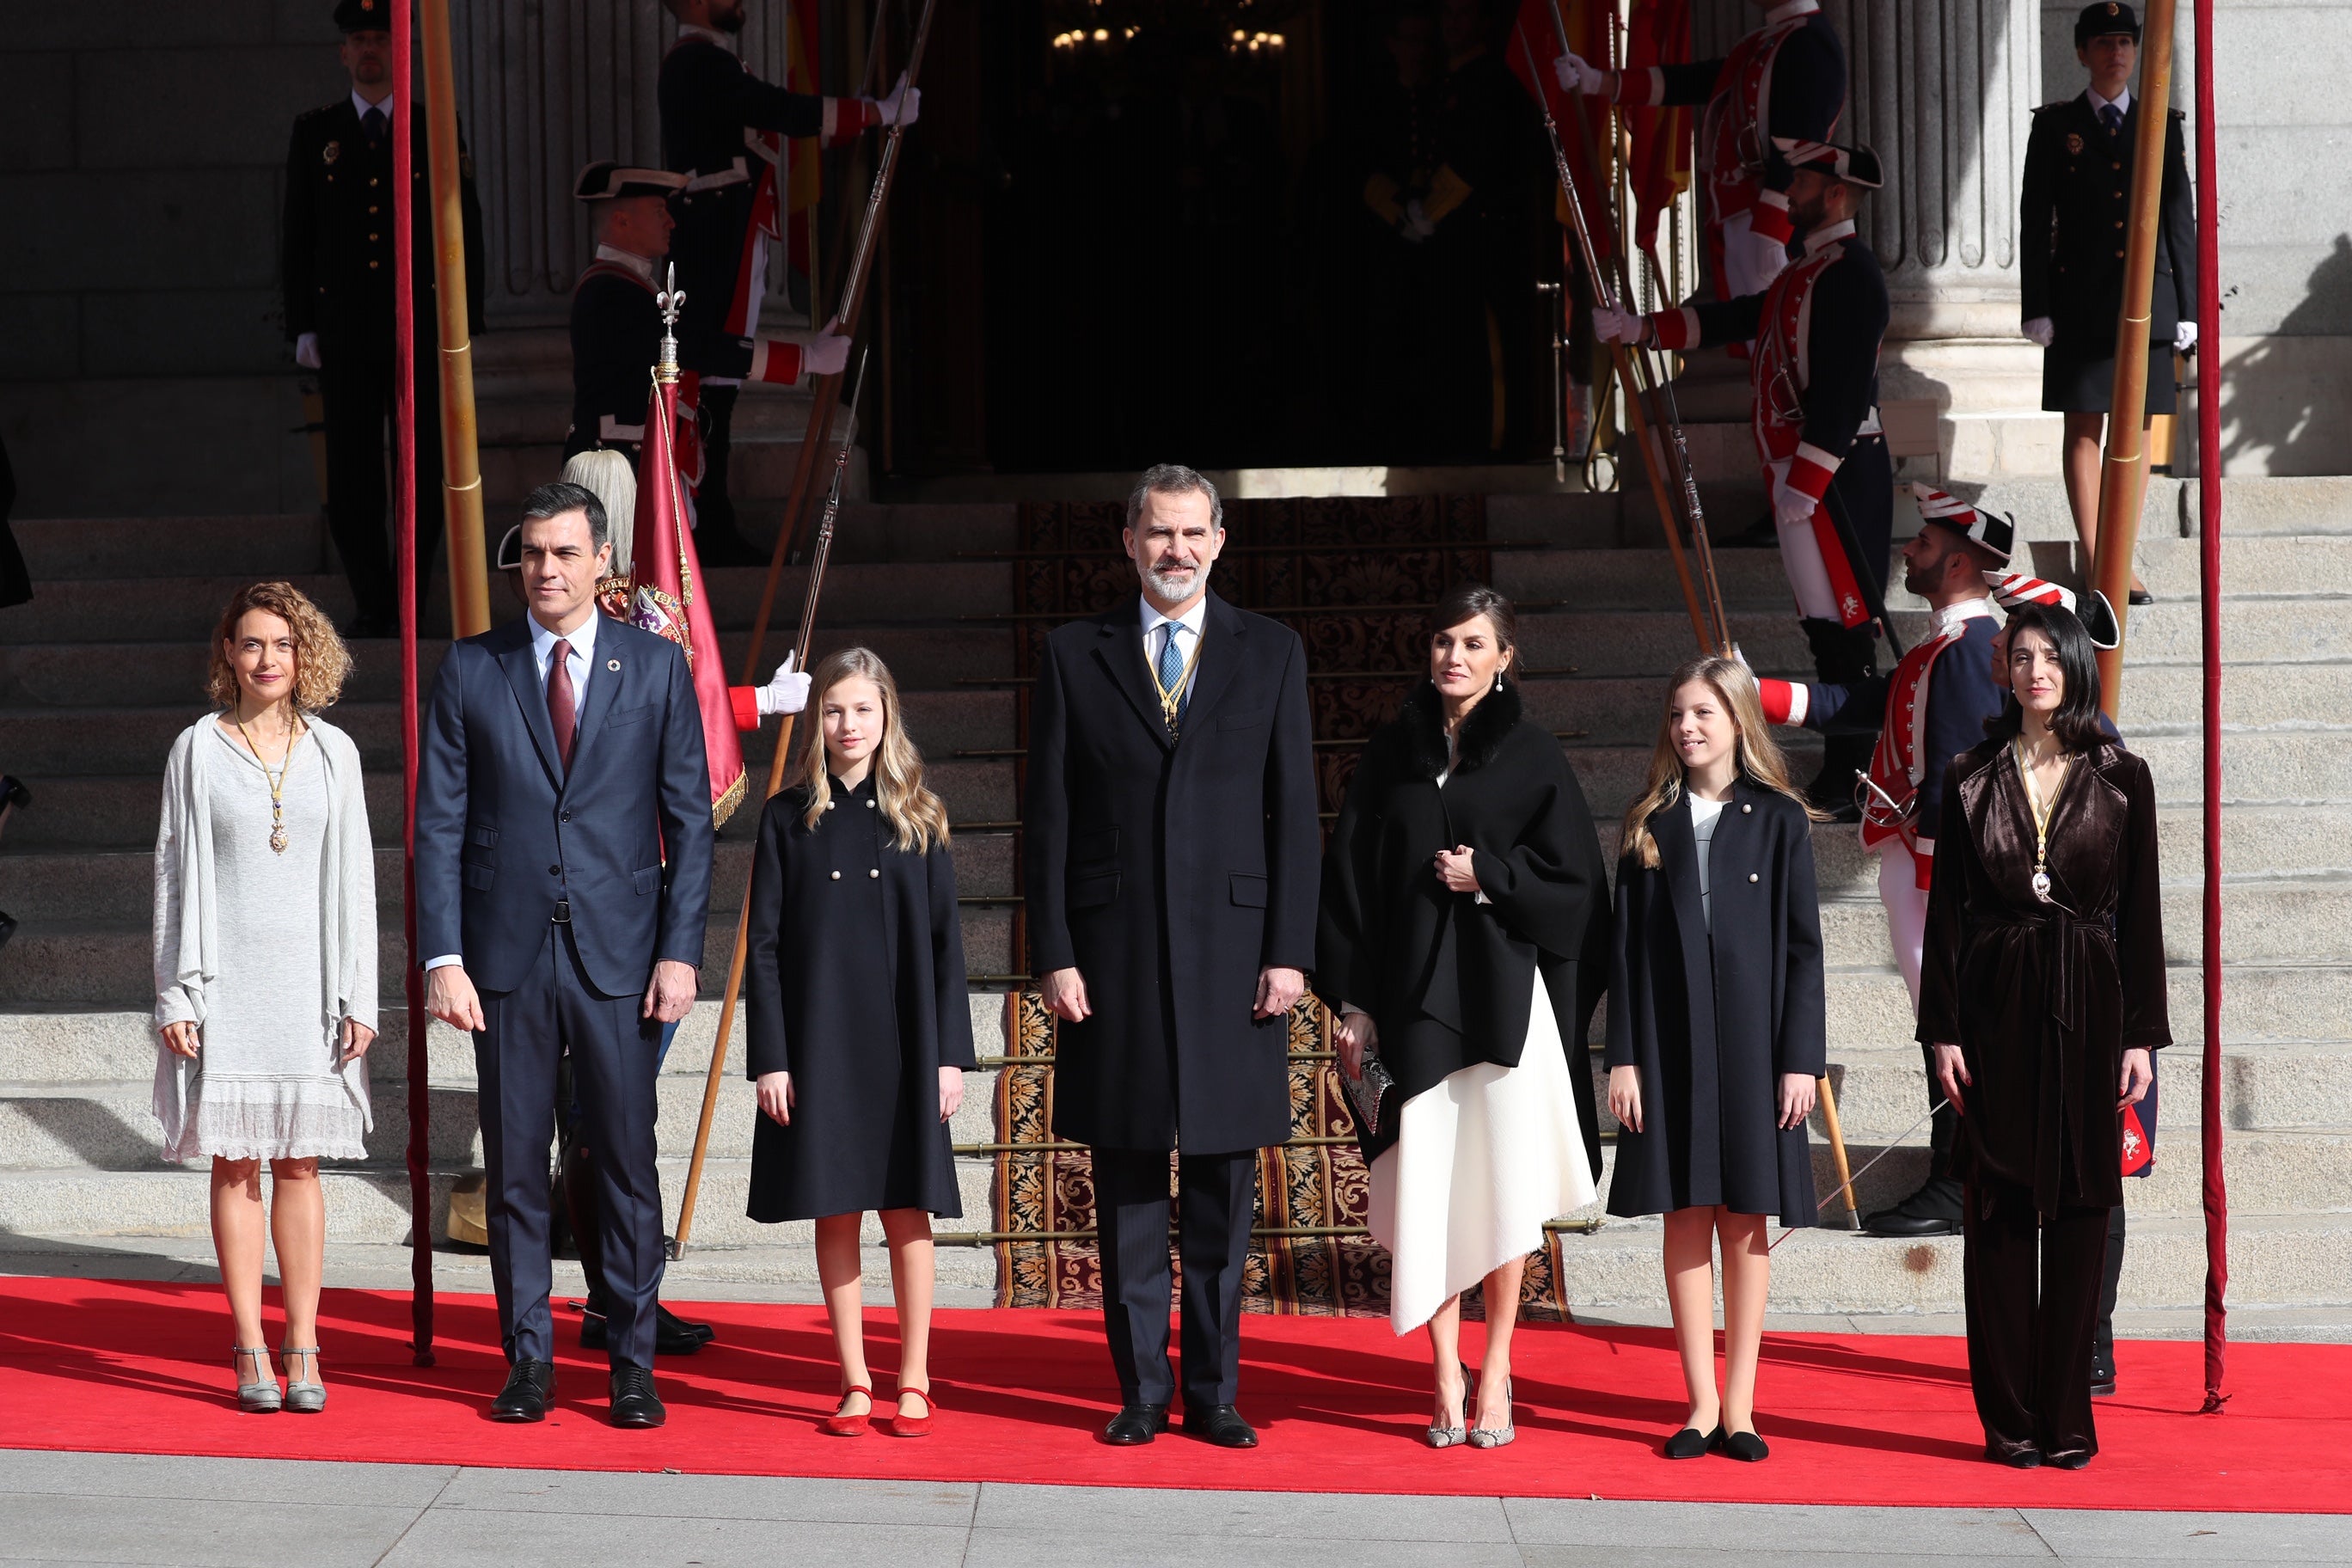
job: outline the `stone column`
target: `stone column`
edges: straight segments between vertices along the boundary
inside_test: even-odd
[[[2039,412],[2041,352],[2019,334],[2019,193],[2032,109],[2042,100],[2042,21],[2034,0],[1824,0],[1849,48],[1850,104],[1840,139],[1864,141],[1880,153],[1887,185],[1866,203],[1862,226],[1887,272],[1893,315],[1883,361],[1882,396],[1890,402],[1930,401],[1937,407],[1939,456],[1932,463],[1937,476],[1989,478],[2056,473],[2058,418]],[[1930,460],[1913,458],[1905,471],[1917,473]]]

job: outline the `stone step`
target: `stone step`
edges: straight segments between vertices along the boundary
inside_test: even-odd
[[[2225,538],[2269,534],[2342,534],[2352,532],[2352,478],[2337,476],[2232,478],[2223,481],[2222,530]],[[2199,487],[2193,480],[2186,485],[2183,512],[2193,523],[2199,514]]]

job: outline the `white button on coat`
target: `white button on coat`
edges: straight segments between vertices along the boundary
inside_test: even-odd
[[[840,879],[841,874],[839,870],[835,870],[830,873],[831,879]]]
[[[871,868],[868,873],[870,879],[878,879],[878,868]]]
[[[1752,884],[1759,881],[1759,874],[1751,872],[1748,877],[1748,880]]]

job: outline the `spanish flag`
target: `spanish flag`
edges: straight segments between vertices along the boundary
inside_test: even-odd
[[[723,823],[746,795],[745,768],[707,585],[693,543],[690,505],[680,473],[676,437],[678,386],[657,371],[652,383],[639,464],[630,595],[625,618],[639,627],[671,639],[686,653],[698,700],[709,766],[714,826]]]

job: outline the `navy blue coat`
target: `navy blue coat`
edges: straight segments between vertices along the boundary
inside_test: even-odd
[[[685,658],[675,643],[607,617],[599,623],[568,776],[561,768],[527,616],[455,644],[438,669],[421,734],[415,837],[419,958],[460,954],[470,980],[484,991],[514,990],[541,950],[558,900],[568,900],[580,958],[596,989],[614,997],[643,993],[657,959],[700,966],[710,884],[713,828],[701,719]]]

